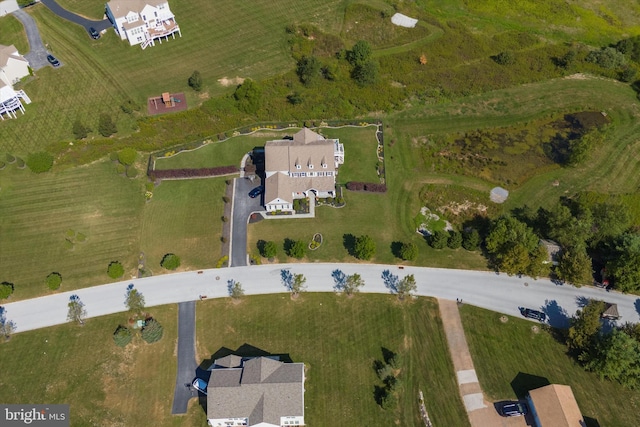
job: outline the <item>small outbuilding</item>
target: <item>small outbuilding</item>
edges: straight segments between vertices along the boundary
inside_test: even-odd
[[[601,315],[602,318],[607,319],[616,320],[620,318],[619,312],[618,311],[617,304],[611,303],[605,303],[605,309]]]
[[[572,391],[571,387],[567,385],[552,384],[530,391],[527,397],[527,401],[533,417],[534,426],[539,427],[578,427],[586,425]]]

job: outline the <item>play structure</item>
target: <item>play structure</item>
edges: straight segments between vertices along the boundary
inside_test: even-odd
[[[182,111],[187,109],[186,99],[184,93],[180,93],[172,94],[168,92],[164,92],[161,96],[152,97],[148,98],[148,111],[149,115],[161,114],[171,112]]]

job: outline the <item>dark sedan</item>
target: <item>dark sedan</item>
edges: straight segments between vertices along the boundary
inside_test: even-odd
[[[248,193],[249,197],[254,198],[255,198],[262,194],[264,190],[264,188],[262,185],[253,189]]]
[[[60,62],[52,55],[51,54],[47,55],[47,61],[54,67],[58,67],[60,66]]]

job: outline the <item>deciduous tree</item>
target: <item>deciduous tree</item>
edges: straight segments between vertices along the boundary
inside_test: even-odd
[[[354,253],[357,258],[364,260],[368,260],[372,258],[376,251],[376,244],[374,240],[368,235],[361,235],[356,238],[354,248]]]
[[[84,325],[84,323],[87,313],[83,303],[78,295],[75,294],[70,296],[68,304],[68,309],[67,320],[72,322],[76,322],[81,325]]]
[[[411,296],[417,289],[417,284],[414,276],[415,275],[411,274],[406,276],[402,279],[400,279],[397,285],[397,294],[399,299],[403,300],[407,297]]]
[[[360,274],[354,272],[354,274],[347,276],[342,287],[343,292],[347,295],[352,295],[358,292],[360,288],[364,286],[365,283]]]
[[[568,331],[567,342],[568,347],[571,352],[577,355],[588,354],[588,351],[592,348],[599,333],[601,331],[602,325],[600,321],[600,317],[605,307],[604,302],[599,300],[589,300],[589,302],[570,319],[570,327]],[[582,356],[583,360],[587,356]]]
[[[108,274],[110,278],[116,279],[123,276],[124,274],[124,268],[120,262],[118,261],[112,261],[109,265],[107,271]]]
[[[145,300],[143,295],[141,292],[134,288],[133,284],[130,284],[127,288],[125,295],[125,307],[131,312],[139,315],[144,311],[145,305]]]

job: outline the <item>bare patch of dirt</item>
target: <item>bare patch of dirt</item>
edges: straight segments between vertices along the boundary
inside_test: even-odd
[[[474,203],[467,200],[462,203],[452,202],[439,208],[440,212],[449,212],[454,215],[458,216],[459,215],[470,210],[475,210],[479,212],[484,214],[487,210],[487,206],[478,203]]]
[[[220,79],[218,79],[218,81],[222,86],[227,87],[229,86],[242,84],[245,80],[245,78],[240,77],[236,76],[235,78],[230,78],[224,77]]]

